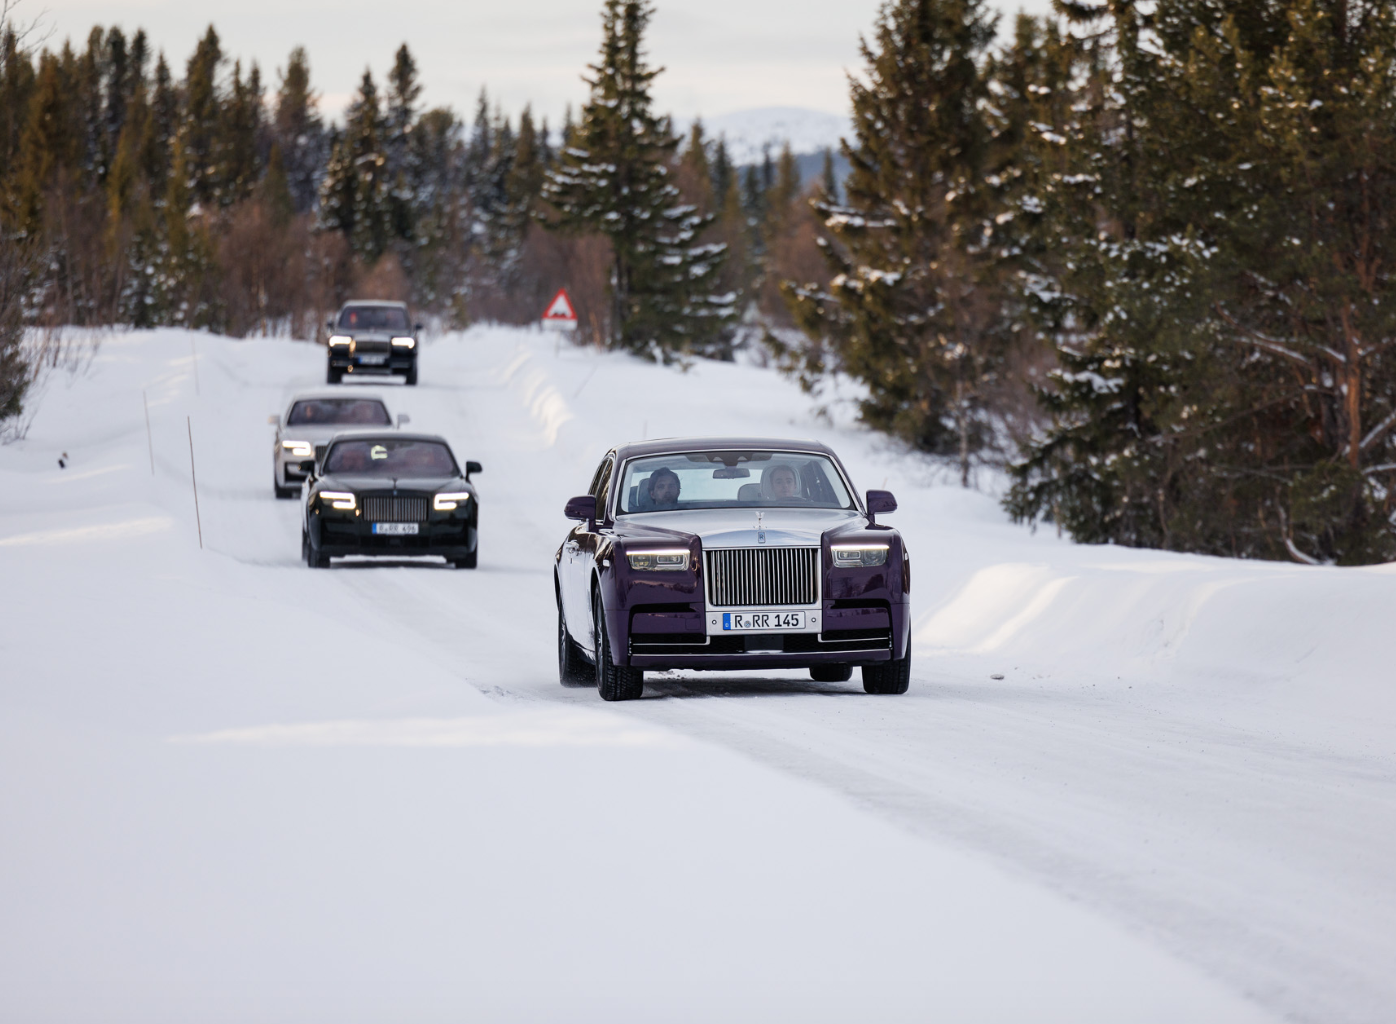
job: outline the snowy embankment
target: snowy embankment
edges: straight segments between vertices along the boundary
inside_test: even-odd
[[[268,414],[323,379],[322,351],[300,344],[198,337],[198,394],[187,333],[112,335],[85,376],[51,385],[27,440],[0,451],[0,1020],[797,1020],[1114,1021],[1379,1020],[1396,998],[1388,966],[1396,956],[1391,665],[1396,579],[1385,570],[1317,570],[1075,546],[1007,525],[990,498],[928,483],[926,469],[863,432],[813,419],[810,399],[768,370],[701,363],[686,373],[568,347],[531,333],[487,328],[427,345],[419,388],[382,387],[392,407],[484,464],[481,567],[474,573],[407,565],[312,572],[298,565],[298,510],[271,497]],[[786,672],[755,680],[678,675],[654,679],[646,700],[618,709],[555,683],[550,557],[564,529],[559,510],[610,444],[628,437],[717,432],[824,436],[843,452],[858,485],[892,488],[915,559],[916,663],[906,698],[876,698]],[[204,549],[195,528],[186,415],[197,455]]]

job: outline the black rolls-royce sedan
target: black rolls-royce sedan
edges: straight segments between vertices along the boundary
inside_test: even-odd
[[[306,489],[301,552],[311,568],[328,568],[331,557],[352,555],[401,556],[439,555],[459,568],[476,568],[478,553],[478,495],[470,476],[483,470],[478,462],[468,461],[462,470],[446,441],[438,436],[387,430],[340,433],[330,441],[322,458],[318,458]]]
[[[589,491],[568,501],[565,514],[576,522],[555,556],[559,667],[564,685],[593,679],[604,700],[639,698],[645,670],[803,668],[817,681],[843,682],[859,667],[867,693],[899,694],[907,691],[910,677],[909,606],[910,560],[900,534],[876,518],[897,508],[890,492],[871,490],[861,500],[833,450],[818,442],[749,438],[685,438],[626,444],[609,451],[595,471]]]

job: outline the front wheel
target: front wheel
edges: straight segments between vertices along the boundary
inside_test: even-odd
[[[414,387],[417,383],[417,368],[415,362],[406,372],[404,376],[405,385]]]
[[[861,670],[864,690],[869,694],[905,694],[909,689],[911,657],[909,648],[905,657],[887,662],[863,666]]]
[[[307,566],[314,569],[325,569],[330,567],[330,560],[328,556],[322,554],[319,547],[315,544],[308,532],[303,527],[302,538],[302,553]]]
[[[604,620],[604,609],[599,593],[593,597],[593,617],[595,664],[595,676],[598,692],[604,701],[614,701],[638,699],[643,694],[643,670],[615,665]]]
[[[341,384],[343,371],[338,371],[333,368],[327,368],[327,384]]]

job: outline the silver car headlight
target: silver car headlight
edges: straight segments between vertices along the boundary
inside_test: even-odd
[[[681,549],[626,553],[631,570],[639,571],[679,571],[685,569],[688,563],[689,551]]]
[[[284,440],[281,445],[282,449],[287,452],[296,457],[311,457],[314,453],[313,447],[310,442],[297,440]]]
[[[353,511],[356,507],[356,497],[354,493],[348,492],[320,491],[321,502],[329,502],[334,509],[346,511]]]
[[[443,492],[435,495],[433,501],[433,508],[437,511],[451,511],[468,504],[472,496],[469,492]]]
[[[338,335],[333,335],[328,340],[328,344],[332,347],[346,347],[351,345],[353,341],[352,336]]]
[[[885,564],[890,546],[883,544],[836,544],[831,547],[834,566],[841,568],[873,567]]]
[[[391,339],[391,343],[394,347],[398,347],[410,349],[414,348],[416,344],[416,339],[407,335],[402,337],[395,337]]]

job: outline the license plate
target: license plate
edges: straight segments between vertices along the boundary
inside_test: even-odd
[[[382,365],[386,363],[388,358],[387,355],[362,355],[357,358],[360,365]]]
[[[419,531],[419,523],[374,523],[372,533],[382,535],[417,535]]]
[[[723,613],[723,630],[728,631],[740,631],[803,630],[805,626],[805,612],[767,612],[765,613]]]

